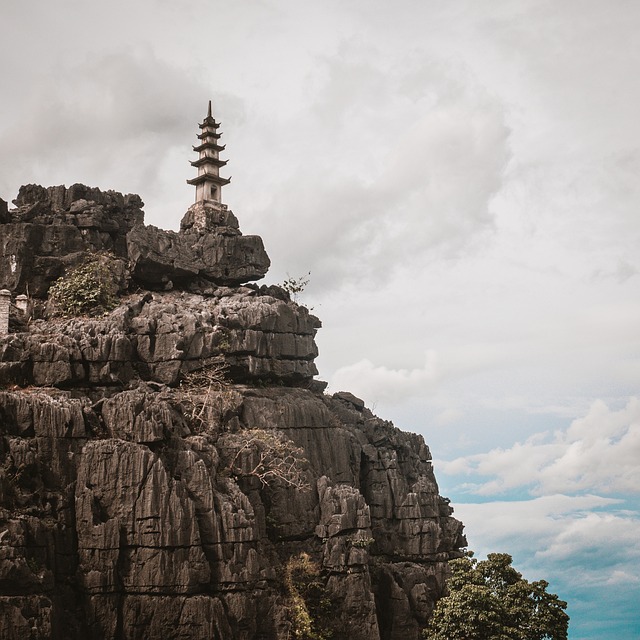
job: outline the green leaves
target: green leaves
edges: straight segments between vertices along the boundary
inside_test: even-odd
[[[85,314],[90,315],[99,315],[114,308],[117,304],[116,295],[117,289],[112,272],[96,257],[79,266],[74,268],[55,282],[49,290],[49,295],[55,304],[58,311],[64,315],[76,316]]]
[[[569,617],[565,612],[567,604],[554,594],[547,593],[548,582],[542,580],[530,583],[511,566],[512,558],[507,554],[489,554],[486,561],[478,561],[470,556],[450,561],[452,574],[448,582],[449,594],[438,602],[424,634],[425,640],[566,640]]]

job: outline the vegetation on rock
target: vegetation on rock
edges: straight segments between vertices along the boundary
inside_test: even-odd
[[[440,498],[424,440],[374,416],[356,397],[346,393],[324,395],[317,381],[315,334],[321,321],[291,301],[309,278],[291,279],[289,293],[277,287],[238,286],[264,274],[269,262],[259,237],[221,234],[220,227],[173,232],[144,227],[140,198],[78,186],[24,189],[10,218],[1,272],[11,292],[28,291],[40,306],[60,273],[46,310],[66,314],[97,314],[111,307],[117,292],[139,290],[123,298],[117,311],[95,319],[36,319],[25,332],[10,333],[0,340],[0,518],[0,639],[80,640],[125,637],[164,640],[205,638],[340,640],[418,639],[425,615],[443,592],[446,561],[466,545],[461,526]],[[89,260],[75,271],[80,255]]]
[[[76,316],[81,315],[99,315],[112,309],[117,305],[117,289],[113,275],[104,263],[98,258],[94,258],[72,269],[62,277],[58,278],[49,291],[50,298],[54,303],[57,310],[64,315]]]
[[[305,491],[310,489],[304,470],[307,461],[304,457],[304,450],[293,443],[283,432],[278,430],[252,429],[246,429],[235,433],[226,434],[220,438],[220,445],[225,451],[229,459],[228,468],[229,473],[237,477],[254,477],[258,479],[262,486],[277,484]]]
[[[229,367],[225,362],[215,362],[209,365],[183,375],[180,387],[184,395],[183,403],[186,416],[196,432],[204,431],[214,423],[218,425],[222,423],[224,416],[235,404],[237,393],[233,391],[227,378]]]
[[[512,556],[501,553],[492,553],[483,561],[478,561],[471,556],[450,561],[452,574],[448,582],[448,595],[439,600],[423,636],[427,640],[566,640],[569,618],[565,611],[567,604],[556,595],[547,592],[548,583],[544,580],[529,582],[511,566]]]
[[[330,616],[331,608],[331,603],[326,597],[324,584],[320,577],[320,569],[307,553],[302,552],[297,556],[291,557],[286,563],[284,573],[284,584],[287,591],[289,603],[288,610],[291,627],[292,637],[298,640],[328,640],[333,637],[332,630],[322,623]]]
[[[295,278],[288,276],[279,286],[289,294],[294,301],[297,301],[298,294],[302,293],[310,282],[310,278],[311,272],[297,278]]]

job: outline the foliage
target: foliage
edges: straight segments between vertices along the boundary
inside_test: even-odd
[[[117,303],[116,297],[117,287],[112,274],[105,264],[98,258],[93,258],[72,269],[62,277],[58,278],[48,292],[56,307],[62,314],[75,316],[85,314],[97,316],[114,308]]]
[[[312,561],[308,554],[303,552],[296,556],[289,558],[285,566],[284,577],[284,583],[288,597],[288,608],[292,637],[298,640],[328,640],[333,637],[333,632],[322,623],[331,616],[331,602],[325,597],[325,587],[320,577],[320,570],[317,564]]]
[[[309,283],[311,272],[297,278],[293,278],[289,276],[279,286],[286,291],[294,301],[297,301],[298,295],[303,292]]]
[[[220,441],[221,447],[225,449],[229,455],[228,472],[236,476],[251,476],[259,479],[263,487],[272,484],[295,488],[299,490],[308,490],[310,486],[304,472],[304,467],[307,462],[302,448],[298,447],[279,430],[249,429],[230,434],[225,434]]]
[[[509,554],[489,553],[486,561],[478,561],[471,556],[450,561],[452,574],[448,582],[448,595],[439,600],[424,635],[426,640],[566,640],[569,618],[565,611],[567,604],[555,595],[547,592],[548,583],[544,580],[529,582],[511,566],[512,558]]]
[[[231,347],[231,332],[228,328],[219,326],[216,329],[217,338],[218,338],[216,346],[218,350],[222,353],[229,351]]]
[[[353,547],[358,548],[365,549],[375,542],[375,538],[358,538],[352,537],[354,538],[348,538],[348,540]]]

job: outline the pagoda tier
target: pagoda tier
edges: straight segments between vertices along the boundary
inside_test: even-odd
[[[195,167],[199,167],[210,162],[218,167],[222,167],[226,165],[228,161],[224,160],[224,162],[216,157],[208,156],[203,156],[198,159],[189,163]]]
[[[194,178],[186,181],[187,183],[196,187],[196,202],[214,201],[214,202],[222,203],[222,186],[229,184],[230,180],[219,175],[219,169],[227,164],[226,160],[220,160],[218,156],[219,151],[225,150],[225,146],[217,144],[221,134],[217,131],[220,125],[216,122],[211,113],[211,101],[209,101],[207,116],[199,126],[202,132],[196,136],[202,142],[193,148],[199,155],[198,159],[189,163],[198,169],[198,175]]]
[[[201,140],[205,138],[219,138],[222,134],[217,132],[217,130],[220,125],[216,123],[215,127],[212,125],[208,125],[201,131],[203,132],[196,135]]]
[[[223,186],[229,184],[231,180],[230,178],[228,179],[223,178],[218,175],[211,173],[204,173],[199,175],[195,178],[188,180],[187,179],[187,183],[193,185],[200,185],[207,182],[212,182],[219,186]]]
[[[202,123],[199,124],[199,128],[202,129],[209,127],[211,127],[215,129],[219,128],[220,124],[219,122],[218,124],[214,118],[209,113],[205,119],[204,119]]]
[[[221,137],[221,134],[217,133],[212,130],[207,130],[201,135],[196,136],[204,142],[208,141],[212,144],[217,144],[217,140]]]
[[[211,149],[219,152],[224,150],[226,147],[226,145],[219,145],[215,143],[211,142],[205,142],[197,146],[191,146],[195,152],[199,152],[206,149]]]

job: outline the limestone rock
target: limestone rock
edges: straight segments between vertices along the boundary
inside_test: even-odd
[[[127,251],[132,264],[132,276],[137,283],[156,289],[171,287],[199,289],[203,286],[198,279],[225,285],[234,285],[263,278],[271,264],[259,236],[224,235],[190,230],[178,233],[140,225],[127,234]]]
[[[292,636],[301,596],[318,634],[331,632],[334,640],[418,640],[437,599],[444,593],[448,559],[459,557],[467,541],[448,501],[440,496],[427,445],[421,436],[402,432],[367,409],[364,402],[346,391],[324,396],[325,383],[315,380],[316,334],[321,322],[278,286],[239,285],[264,274],[269,264],[260,239],[240,234],[236,217],[222,205],[200,204],[189,208],[178,233],[143,226],[140,198],[74,185],[70,188],[29,185],[21,189],[11,211],[0,203],[0,276],[14,293],[25,289],[44,298],[53,279],[87,255],[106,250],[122,295],[117,308],[102,317],[64,318],[41,315],[11,324],[9,334],[0,336],[0,635],[3,639],[72,640],[125,638],[145,640],[284,640]],[[311,568],[286,580],[287,568],[302,557]],[[265,445],[276,434],[285,451]],[[129,284],[153,290],[125,292]]]
[[[99,253],[106,253],[127,262],[134,284],[153,289],[185,288],[194,291],[203,291],[217,285],[235,285],[263,278],[271,264],[259,236],[242,236],[236,216],[223,205],[194,204],[184,216],[180,232],[167,231],[144,225],[143,203],[137,195],[124,195],[76,184],[68,188],[61,186],[45,188],[34,184],[23,186],[14,202],[16,209],[8,210],[5,201],[0,201],[0,280],[10,291],[44,299],[52,283],[70,268]],[[129,278],[123,276],[120,280],[125,284]]]
[[[184,391],[142,383],[138,388],[117,393],[98,401],[70,397],[69,393],[47,389],[29,393],[20,390],[0,392],[2,452],[0,539],[0,605],[16,628],[2,637],[19,638],[26,626],[42,630],[42,638],[112,638],[120,627],[128,638],[198,638],[206,632],[232,638],[286,638],[290,625],[287,599],[278,594],[282,562],[304,548],[318,560],[327,600],[333,602],[333,618],[340,623],[336,638],[417,638],[445,584],[446,562],[466,542],[448,504],[439,497],[423,438],[403,433],[363,408],[301,388],[233,386],[234,402],[207,425],[190,421]],[[251,429],[279,429],[306,451],[308,477],[316,488],[305,493],[277,485],[264,487],[247,477],[231,477],[220,453],[222,438],[229,430],[241,435]],[[63,589],[54,597],[57,588],[71,580],[85,597],[81,606]],[[71,630],[57,621],[67,618],[74,620]]]
[[[205,201],[192,204],[183,217],[180,225],[181,231],[196,230],[206,230],[225,235],[239,235],[239,224],[235,215],[223,204],[210,201]]]
[[[3,224],[9,221],[8,207],[8,203],[0,197],[0,224]]]
[[[126,258],[126,235],[131,228],[143,221],[142,202],[137,195],[123,195],[113,191],[102,192],[98,189],[77,184],[67,188],[61,186],[45,188],[38,185],[22,186],[14,203],[17,208],[0,217],[0,238],[2,242],[2,254],[0,258],[0,278],[10,290],[39,298],[44,298],[52,282],[63,274],[66,268],[79,264],[85,256],[101,252],[109,252],[118,258]]]
[[[216,363],[228,363],[231,377],[237,381],[266,380],[305,384],[318,372],[313,361],[318,352],[313,338],[320,322],[304,308],[269,296],[263,296],[255,289],[247,288],[230,294],[226,289],[220,292],[221,297],[166,293],[130,296],[122,306],[103,318],[58,320],[53,331],[49,322],[40,321],[32,322],[29,333],[11,335],[0,341],[0,383],[19,384],[29,376],[35,385],[65,388],[72,386],[108,386],[121,389],[132,382],[141,379],[175,385],[186,372]]]

